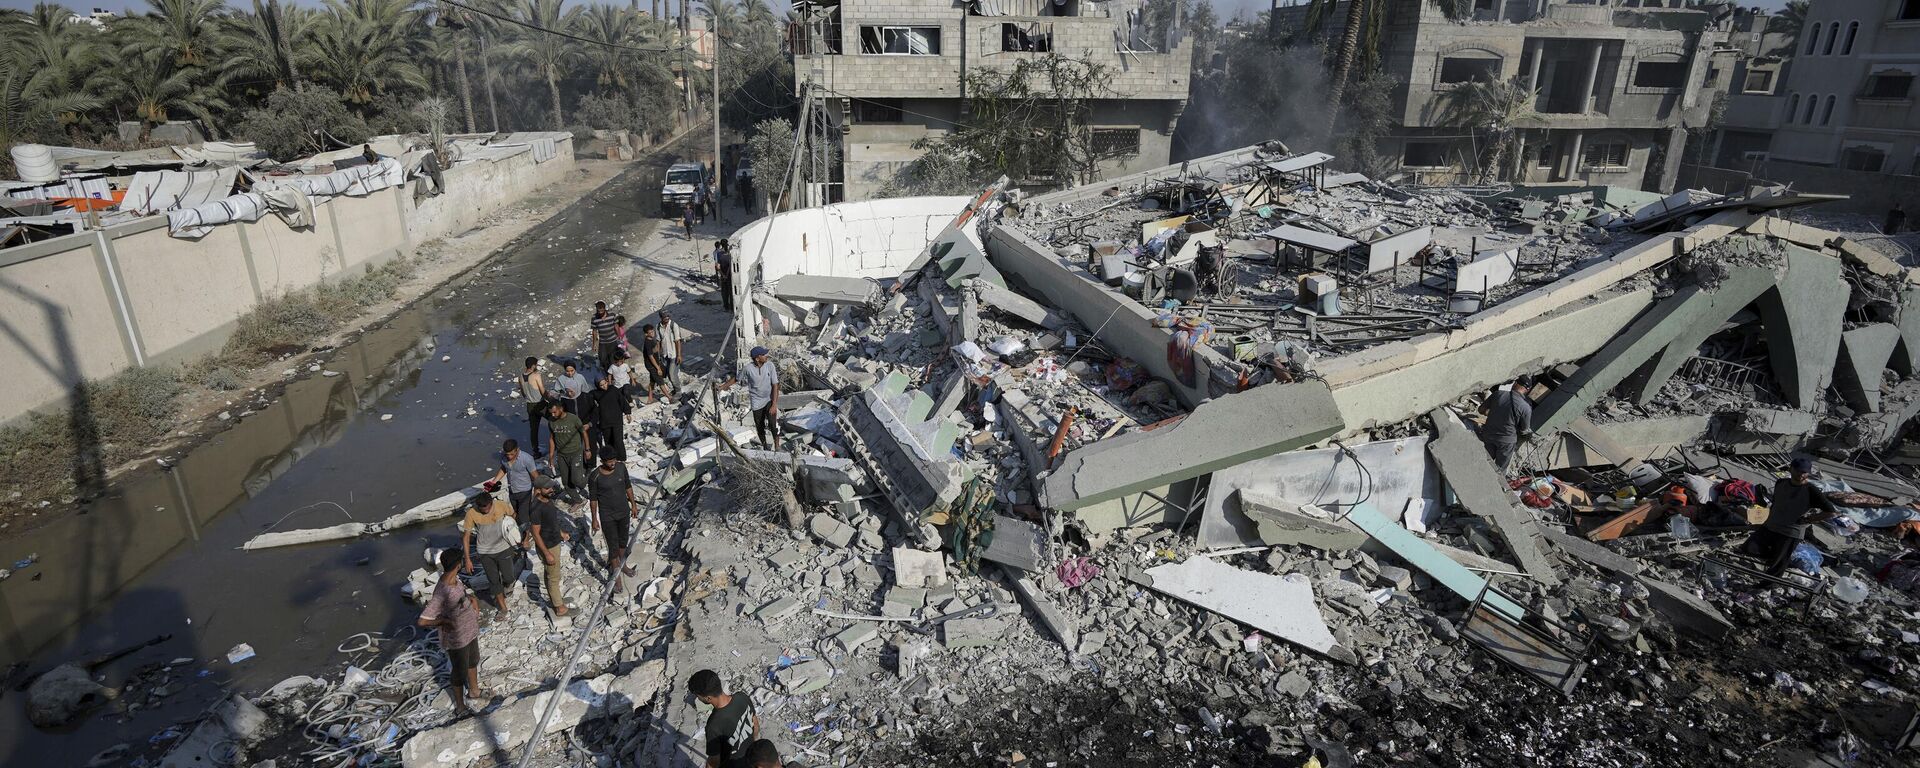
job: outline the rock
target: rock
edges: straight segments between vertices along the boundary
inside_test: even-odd
[[[89,710],[113,698],[113,692],[92,680],[85,670],[71,664],[63,664],[38,677],[28,689],[29,720],[35,725],[43,728],[57,726],[68,722]]]
[[[855,529],[826,514],[813,514],[808,521],[808,528],[820,540],[835,547],[844,548],[850,545],[856,533]]]

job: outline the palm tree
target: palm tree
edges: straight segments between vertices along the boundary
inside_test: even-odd
[[[630,46],[642,40],[640,20],[633,11],[610,5],[592,5],[581,14],[579,35],[601,44],[590,47],[587,54],[588,64],[594,71],[596,84],[603,89],[614,89],[626,96],[633,82],[630,76],[630,64],[635,54],[630,51],[621,50],[618,46]]]
[[[183,65],[173,51],[156,50],[133,62],[135,65],[110,73],[103,72],[93,86],[114,95],[116,101],[129,108],[141,123],[140,142],[148,142],[153,125],[167,122],[174,112],[183,112],[201,121],[207,128],[211,138],[220,138],[213,112],[226,109],[226,105],[217,92],[205,84],[202,69]]]
[[[1533,109],[1538,93],[1527,88],[1519,78],[1510,81],[1478,80],[1457,86],[1446,94],[1439,122],[1444,125],[1467,128],[1477,133],[1483,129],[1492,133],[1492,145],[1485,162],[1481,164],[1479,182],[1493,181],[1504,174],[1518,175],[1521,152],[1516,152],[1514,167],[1507,168],[1507,156],[1524,129],[1539,127],[1545,123]]]
[[[545,80],[550,94],[554,130],[564,130],[564,119],[559,84],[581,60],[583,52],[577,44],[557,35],[526,29],[510,47],[512,54],[531,68]],[[546,30],[572,32],[579,24],[581,9],[562,10],[563,0],[524,0],[516,11],[519,18],[531,26]]]
[[[177,67],[207,67],[215,64],[222,37],[222,27],[226,9],[223,0],[146,0],[151,11],[134,19],[139,24],[128,49],[137,55],[153,51],[164,51],[172,56]]]
[[[224,57],[219,69],[222,82],[270,82],[275,90],[290,87],[300,80],[301,70],[311,56],[309,44],[318,16],[314,11],[294,5],[282,5],[280,0],[253,0],[253,13],[241,12],[227,16],[224,32]]]
[[[416,36],[420,33],[419,17],[404,0],[327,0],[328,12],[315,27],[313,42],[315,79],[329,85],[364,113],[375,111],[375,101],[427,89],[427,79],[417,63]]]
[[[1798,49],[1799,36],[1805,24],[1810,5],[1810,0],[1788,0],[1779,14],[1769,18],[1766,31],[1783,35],[1786,40],[1785,50],[1789,53]]]
[[[1343,109],[1346,88],[1352,80],[1354,71],[1369,71],[1377,65],[1382,33],[1389,25],[1386,0],[1310,0],[1307,21],[1308,31],[1317,31],[1332,14],[1340,2],[1346,2],[1346,17],[1332,67],[1329,102],[1334,108],[1328,111],[1328,128],[1330,135]],[[1454,0],[1420,0],[1420,2],[1433,2],[1451,19],[1470,12],[1471,3],[1461,3]]]
[[[72,134],[77,132],[78,116],[99,108],[102,102],[92,93],[79,89],[50,92],[36,90],[25,66],[11,56],[0,56],[0,146],[9,146],[24,139],[37,137],[37,127],[63,123]]]

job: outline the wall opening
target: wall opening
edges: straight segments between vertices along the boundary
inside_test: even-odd
[[[1637,63],[1634,70],[1632,83],[1635,87],[1671,89],[1684,87],[1688,67],[1686,61],[1642,61]]]
[[[1460,84],[1481,80],[1492,81],[1499,78],[1502,60],[1498,57],[1476,56],[1449,56],[1442,59],[1439,71],[1439,82],[1443,84]]]
[[[1878,173],[1883,169],[1886,157],[1886,152],[1880,148],[1860,146],[1848,147],[1843,153],[1841,165],[1845,170]]]
[[[887,55],[941,55],[941,31],[939,27],[901,26],[861,26],[861,53]]]
[[[1603,140],[1590,142],[1583,150],[1583,168],[1596,170],[1624,170],[1628,167],[1629,149],[1628,144],[1623,140]]]
[[[1090,147],[1093,154],[1098,157],[1114,157],[1138,155],[1140,151],[1141,130],[1137,128],[1095,128],[1090,131]]]
[[[900,99],[862,99],[854,102],[855,121],[861,123],[904,123],[904,102]]]
[[[1882,72],[1871,75],[1866,82],[1861,97],[1872,99],[1903,99],[1908,97],[1915,76],[1904,72]]]
[[[1447,145],[1441,142],[1411,141],[1404,144],[1403,148],[1402,165],[1407,167],[1426,168],[1444,168],[1449,166],[1446,156]]]
[[[1742,93],[1751,94],[1772,94],[1775,73],[1770,70],[1749,70],[1742,84]]]
[[[1029,52],[1046,53],[1052,51],[1053,27],[1052,23],[1023,23],[1007,22],[1001,24],[1002,52]]]

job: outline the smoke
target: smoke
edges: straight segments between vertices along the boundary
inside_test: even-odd
[[[1276,139],[1295,149],[1330,149],[1333,143],[1327,133],[1331,109],[1329,76],[1317,49],[1301,46],[1280,49],[1258,38],[1229,42],[1224,50],[1225,68],[1211,69],[1195,79],[1193,96],[1179,123],[1185,157],[1197,157]]]

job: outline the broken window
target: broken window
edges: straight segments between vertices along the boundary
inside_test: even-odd
[[[861,99],[854,102],[855,120],[860,123],[899,123],[904,121],[903,101],[899,99]]]
[[[1131,156],[1139,154],[1140,140],[1140,128],[1097,128],[1091,130],[1090,141],[1092,153],[1099,157]]]
[[[1439,75],[1439,82],[1443,84],[1459,84],[1482,80],[1492,81],[1498,79],[1500,73],[1501,59],[1481,56],[1451,56],[1442,58]]]
[[[1588,168],[1626,168],[1628,163],[1629,149],[1625,141],[1617,140],[1613,141],[1597,141],[1587,144],[1584,150],[1583,165]]]
[[[1884,72],[1874,74],[1867,79],[1862,95],[1863,98],[1876,99],[1903,99],[1908,97],[1914,77],[1911,73],[1900,72]]]
[[[1439,142],[1407,142],[1403,148],[1402,165],[1408,167],[1441,168],[1447,167],[1446,152],[1446,144]]]
[[[1742,92],[1750,94],[1770,94],[1772,91],[1775,72],[1768,70],[1749,70],[1742,85]]]
[[[842,53],[841,9],[838,0],[803,0],[794,3],[788,26],[788,45],[795,55],[805,56],[822,54],[837,55]]]
[[[1900,20],[1920,20],[1920,0],[1905,0],[1901,5],[1900,12],[1897,18]]]
[[[1665,89],[1680,88],[1684,86],[1688,66],[1685,61],[1673,60],[1669,61],[1641,61],[1636,64],[1632,81],[1635,87]]]
[[[1052,48],[1053,27],[1051,23],[1002,23],[1002,52],[1036,52],[1040,53],[1051,52]]]
[[[878,26],[861,26],[861,53],[866,54],[899,55],[940,55],[940,27]]]
[[[1842,166],[1845,170],[1877,173],[1881,171],[1885,163],[1886,155],[1884,150],[1876,147],[1854,146],[1846,149],[1842,155]]]

